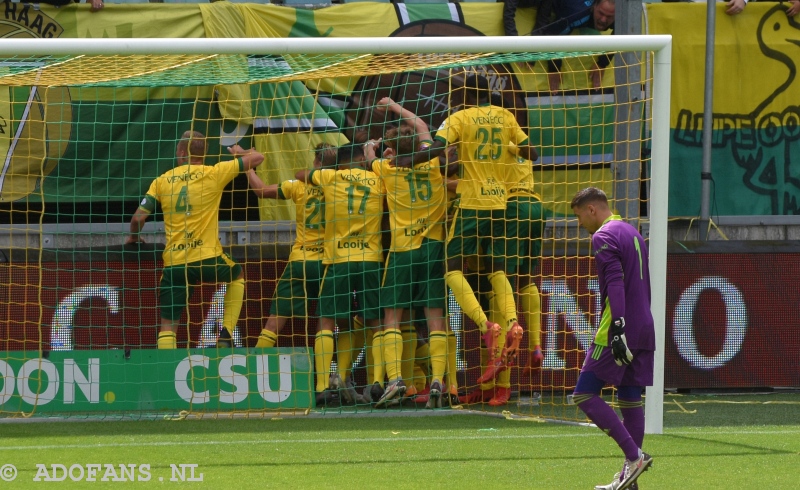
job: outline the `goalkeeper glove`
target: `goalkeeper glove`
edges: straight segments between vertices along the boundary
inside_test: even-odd
[[[626,337],[624,331],[625,323],[624,318],[620,317],[611,321],[610,332],[610,342],[613,356],[615,361],[618,366],[629,365],[633,359],[633,355],[627,345]]]

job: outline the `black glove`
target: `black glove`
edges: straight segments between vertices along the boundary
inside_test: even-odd
[[[627,346],[626,337],[624,331],[625,323],[624,318],[622,317],[612,320],[610,328],[610,343],[614,360],[618,366],[629,365],[633,359],[633,355]]]

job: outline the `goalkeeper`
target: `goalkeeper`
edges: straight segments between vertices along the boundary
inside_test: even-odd
[[[163,255],[164,268],[159,287],[159,300],[161,312],[161,326],[157,341],[158,349],[176,349],[176,333],[181,315],[185,309],[195,285],[202,282],[226,282],[227,286],[223,302],[223,326],[218,342],[219,347],[231,347],[233,333],[242,308],[244,296],[244,277],[242,267],[223,252],[219,237],[218,217],[222,191],[239,173],[254,168],[263,162],[264,156],[255,150],[245,150],[236,144],[227,150],[236,158],[210,166],[204,164],[207,146],[205,136],[197,131],[186,131],[177,145],[176,154],[178,165],[155,179],[131,219],[129,236],[125,243],[143,242],[139,234],[149,216],[155,211],[157,202],[161,205],[167,242]]]
[[[650,309],[650,281],[648,263],[648,251],[643,238],[635,228],[624,222],[609,209],[607,197],[600,189],[589,187],[577,193],[570,204],[580,225],[592,235],[592,245],[603,307],[599,327],[593,343],[588,350],[574,393],[574,401],[593,423],[616,441],[626,457],[622,470],[610,484],[595,488],[614,490],[628,488],[634,485],[637,479],[652,463],[652,458],[642,451],[645,424],[641,393],[644,386],[652,386],[655,343],[654,321]],[[599,395],[606,384],[616,386],[623,421],[619,419],[616,413]]]

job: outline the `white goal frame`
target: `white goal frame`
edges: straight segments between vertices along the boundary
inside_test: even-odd
[[[135,55],[198,54],[342,54],[418,53],[562,52],[569,51],[593,52],[602,51],[653,51],[652,136],[649,235],[650,266],[652,299],[651,307],[656,327],[656,343],[654,385],[648,388],[645,403],[647,415],[645,429],[647,434],[661,434],[663,430],[664,359],[665,343],[667,233],[669,169],[669,140],[672,40],[671,35],[616,35],[612,36],[435,37],[435,39],[419,37],[397,38],[384,37],[344,38],[293,38],[267,39],[263,38],[121,39],[0,39],[0,55]]]

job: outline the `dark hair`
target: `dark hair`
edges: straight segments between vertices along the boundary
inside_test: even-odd
[[[337,151],[337,164],[349,163],[353,161],[358,159],[363,158],[363,149],[362,145],[354,143],[351,143],[340,146]]]
[[[571,208],[575,209],[591,203],[597,203],[608,204],[608,200],[606,194],[601,189],[594,187],[588,187],[576,193],[571,202]]]
[[[407,126],[401,126],[400,128],[392,127],[385,132],[383,143],[388,147],[395,151],[396,154],[401,155],[410,155],[417,149],[417,139],[415,131],[411,128]]]
[[[466,91],[466,95],[477,101],[489,100],[490,94],[489,81],[483,76],[474,73],[467,76],[464,81],[464,88]]]

